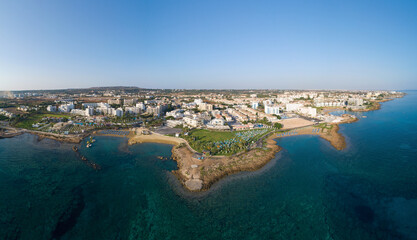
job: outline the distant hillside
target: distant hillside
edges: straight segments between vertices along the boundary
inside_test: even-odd
[[[93,87],[87,88],[87,89],[103,91],[110,90],[136,90],[143,89],[145,88],[141,88],[132,86],[108,86],[106,87]]]

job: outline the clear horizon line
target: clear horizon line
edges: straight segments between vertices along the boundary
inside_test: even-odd
[[[287,88],[149,88],[134,86],[94,86],[90,87],[84,87],[62,88],[38,89],[34,89],[12,90],[0,90],[0,92],[15,92],[38,91],[50,91],[71,90],[75,90],[79,89],[82,90],[86,89],[103,88],[136,88],[146,90],[237,90],[241,91],[246,90],[286,90],[309,91],[413,91],[417,90],[417,89],[341,89],[337,89],[333,88],[331,89],[319,88],[315,89]]]

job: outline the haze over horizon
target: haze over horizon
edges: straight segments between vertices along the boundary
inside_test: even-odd
[[[299,1],[286,2],[276,1],[211,1],[207,2],[177,1],[106,2],[98,1],[39,1],[1,1],[0,9],[0,90],[60,89],[105,86],[135,86],[145,88],[190,89],[324,89],[368,90],[393,89],[399,90],[417,89],[417,1],[351,1],[347,2],[321,1],[317,2]]]
[[[82,87],[76,88],[78,87],[66,88],[35,89],[5,90],[0,90],[0,94],[7,92],[18,92],[41,91],[58,91],[63,90],[82,89],[86,89],[109,88],[131,88],[163,90],[208,90],[206,91],[212,90],[216,91],[217,90],[231,90],[229,91],[238,90],[260,91],[267,90],[277,90],[300,91],[417,91],[416,89],[358,89],[323,89],[315,88],[317,89],[307,88],[151,88],[145,88],[138,86],[93,86],[91,87]]]

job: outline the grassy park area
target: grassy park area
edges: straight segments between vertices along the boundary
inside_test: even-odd
[[[320,128],[322,132],[325,132],[330,133],[330,131],[333,127],[333,125],[328,123],[321,123],[319,124],[314,127]]]
[[[68,118],[71,116],[67,114],[57,113],[45,113],[43,114],[30,114],[30,115],[19,118],[15,124],[15,127],[33,130],[34,129],[36,129],[31,126],[34,124],[40,122],[43,118],[47,117],[60,118]]]
[[[200,130],[193,130],[189,132],[187,136],[182,137],[187,140],[193,149],[199,152],[207,151],[212,155],[224,155],[228,156],[245,150],[251,145],[271,131],[270,129],[253,129],[255,130],[239,131],[232,132],[228,131],[222,132],[218,131]]]

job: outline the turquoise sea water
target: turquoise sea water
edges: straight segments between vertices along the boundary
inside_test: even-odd
[[[103,169],[96,171],[81,161],[71,149],[72,145],[48,140],[37,141],[36,137],[28,134],[9,139],[0,139],[0,239],[417,239],[417,92],[408,92],[407,97],[384,103],[379,111],[364,113],[367,117],[356,123],[341,125],[341,132],[347,137],[348,147],[342,151],[335,150],[325,140],[312,136],[298,136],[277,140],[284,150],[264,168],[252,173],[241,173],[227,178],[214,185],[209,192],[198,194],[186,192],[169,172],[177,167],[173,160],[160,160],[157,156],[170,157],[171,146],[160,144],[145,144],[128,146],[124,138],[96,137],[97,141],[91,149],[80,146],[80,152],[90,160],[100,164]]]

